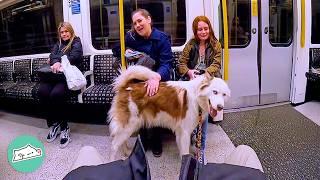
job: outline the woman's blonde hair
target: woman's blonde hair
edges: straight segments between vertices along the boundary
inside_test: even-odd
[[[197,16],[194,20],[192,26],[193,31],[194,35],[194,37],[199,43],[200,41],[200,40],[197,35],[198,25],[199,22],[202,21],[206,23],[207,25],[208,23],[209,29],[209,37],[207,41],[209,41],[206,43],[210,43],[210,45],[214,48],[216,46],[216,42],[218,41],[214,34],[214,33],[210,20],[205,16]]]
[[[75,37],[74,29],[73,29],[72,25],[68,22],[61,22],[58,27],[58,31],[57,29],[58,32],[60,45],[58,46],[61,46],[61,41],[62,41],[60,33],[60,29],[63,27],[66,28],[66,29],[69,33],[70,31],[71,37],[68,44],[62,49],[63,53],[64,53],[71,48],[71,45]]]

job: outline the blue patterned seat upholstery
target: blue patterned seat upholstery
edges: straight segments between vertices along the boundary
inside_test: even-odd
[[[14,85],[13,76],[13,61],[0,61],[0,99],[5,97],[6,90]]]
[[[107,55],[95,55],[94,58],[93,70],[94,78],[94,83],[85,90],[82,95],[83,101],[83,103],[92,104],[92,103],[103,104],[107,104],[111,103],[114,94],[112,91],[112,85],[113,81],[116,76],[116,71],[112,66],[113,62],[117,59],[111,55],[113,54],[109,54]]]
[[[13,79],[15,79],[16,83],[10,82],[12,86],[6,90],[5,96],[9,99],[14,100],[18,100],[24,102],[30,102],[39,103],[40,101],[38,96],[38,92],[40,85],[40,80],[37,71],[41,66],[47,63],[48,58],[36,58],[31,61],[30,59],[18,60],[14,61],[14,68]],[[84,61],[80,65],[79,69],[83,72],[90,70],[90,56],[84,56]],[[67,103],[78,103],[78,94],[79,93],[75,92],[70,94],[68,100],[67,98]]]
[[[38,91],[40,86],[40,80],[37,70],[43,65],[47,63],[48,59],[49,58],[36,58],[32,60],[32,66],[31,64],[32,69],[31,78],[31,82],[35,82],[34,83],[30,83],[30,86],[32,86],[32,96],[36,104],[40,102],[38,95]]]
[[[22,101],[33,101],[32,91],[34,86],[36,85],[36,82],[32,82],[31,79],[31,59],[24,59],[20,60],[15,60],[14,63],[14,70],[13,77],[16,84],[6,90],[6,97],[10,99]]]
[[[83,60],[81,64],[80,62],[79,69],[80,71],[85,72],[90,70],[90,55],[85,55],[87,56],[83,56]]]
[[[176,81],[180,79],[180,76],[178,72],[178,62],[179,58],[182,53],[183,52],[173,52],[173,67],[172,65],[173,70],[173,74],[171,78],[171,79]]]

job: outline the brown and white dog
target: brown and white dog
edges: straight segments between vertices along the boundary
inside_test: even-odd
[[[197,127],[199,113],[201,110],[203,119],[209,113],[212,117],[216,116],[217,112],[223,109],[225,99],[230,96],[230,90],[227,84],[221,78],[213,78],[208,74],[202,75],[190,81],[173,81],[161,82],[157,94],[151,97],[146,94],[145,82],[148,78],[156,75],[156,73],[145,67],[141,66],[131,66],[114,81],[114,88],[115,94],[112,105],[109,111],[109,120],[111,121],[109,127],[112,139],[112,152],[109,160],[115,160],[116,154],[121,146],[124,148],[126,147],[126,142],[131,135],[142,127],[162,127],[171,129],[176,134],[176,140],[181,156],[189,153],[190,139],[191,133]]]

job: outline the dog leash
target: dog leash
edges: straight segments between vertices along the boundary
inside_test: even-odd
[[[200,158],[202,158],[200,153],[201,149],[201,145],[202,131],[202,122],[201,124],[202,118],[202,112],[200,108],[198,118],[198,125],[197,140],[196,145],[197,149],[195,157],[199,162]],[[202,159],[201,162],[203,161]]]

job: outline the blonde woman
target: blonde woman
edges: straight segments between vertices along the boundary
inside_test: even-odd
[[[47,124],[50,129],[47,138],[47,142],[53,142],[56,138],[60,132],[60,147],[63,148],[67,146],[71,140],[70,137],[70,129],[63,113],[65,111],[62,106],[68,94],[72,93],[76,93],[69,90],[66,82],[65,78],[59,78],[55,79],[53,78],[49,80],[41,81],[39,89],[39,93],[40,101],[44,106],[44,108],[47,112],[46,113]],[[61,56],[66,55],[72,65],[78,66],[82,60],[83,53],[81,41],[79,37],[75,36],[74,30],[70,23],[66,22],[59,23],[58,30],[59,40],[54,46],[49,57],[49,62],[53,73],[60,73],[61,69]]]

